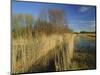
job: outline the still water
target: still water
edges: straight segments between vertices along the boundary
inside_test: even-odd
[[[96,52],[96,41],[94,40],[90,40],[92,39],[85,38],[81,36],[79,36],[76,42],[75,47],[77,51],[88,52],[92,53]]]

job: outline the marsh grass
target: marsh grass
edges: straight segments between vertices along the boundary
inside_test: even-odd
[[[72,49],[74,47],[71,47],[73,44],[69,44],[71,45],[70,47],[72,48],[70,49],[69,48],[69,45],[68,45],[70,42],[71,40],[69,42],[65,40],[68,40],[68,38],[72,39],[73,40],[71,37],[73,36],[69,33],[69,34],[63,36],[61,35],[55,35],[57,34],[53,35],[55,34],[49,36],[43,35],[41,37],[33,38],[33,37],[30,39],[21,38],[13,39],[13,43],[11,44],[13,44],[12,48],[13,46],[12,53],[12,72],[17,73],[23,73],[28,71],[31,66],[36,64],[40,62],[39,61],[42,59],[41,65],[42,63],[42,66],[48,64],[45,62],[48,62],[51,56],[52,55],[54,59],[54,61],[53,59],[55,65],[56,71],[66,70],[66,66],[68,66],[68,64],[73,56],[72,57],[73,51],[71,51]],[[46,55],[50,52],[53,51],[51,55],[50,56]],[[42,57],[44,56],[46,56],[48,56],[43,58],[43,60]],[[69,50],[68,52],[68,48],[70,50],[70,52]],[[68,46],[68,47],[67,49],[67,44]],[[38,62],[35,61],[39,60],[38,61]]]
[[[75,52],[75,46],[76,34],[71,31],[68,27],[61,25],[55,25],[51,23],[49,23],[45,21],[40,21],[35,22],[36,24],[33,28],[32,25],[32,16],[28,15],[18,15],[21,16],[16,18],[18,18],[18,22],[23,21],[25,19],[26,19],[26,27],[23,27],[19,25],[16,24],[20,24],[16,22],[17,20],[15,19],[14,25],[17,26],[13,29],[12,30],[12,72],[13,74],[22,73],[40,72],[44,72],[61,71],[72,70],[83,69],[87,69],[91,68],[91,66],[95,68],[95,57],[94,57],[91,55]],[[89,64],[90,61],[94,63]],[[24,18],[24,19],[19,20],[21,19],[19,18]],[[93,60],[92,61],[92,56],[93,58]]]
[[[72,37],[73,35],[74,34],[70,35],[72,34],[67,34],[62,37],[62,35],[51,35],[49,36],[43,35],[40,37],[29,39],[22,38],[18,39],[13,39],[13,44],[12,48],[13,46],[12,53],[12,72],[15,73],[26,73],[31,72],[29,73],[38,72],[42,72],[59,71],[74,70],[87,69],[95,69],[96,67],[95,63],[96,61],[95,57],[95,53],[93,54],[85,52],[80,52],[76,51],[72,48],[74,48],[73,44],[74,46],[74,38],[76,37]],[[65,40],[69,40],[69,42],[67,41]]]

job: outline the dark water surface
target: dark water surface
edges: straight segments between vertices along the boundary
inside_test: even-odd
[[[79,38],[75,45],[75,47],[77,51],[88,52],[92,53],[96,52],[96,41],[95,40],[91,40],[87,38],[85,38],[81,36],[79,36]]]
[[[75,43],[75,50],[79,52],[84,53],[92,54],[94,56],[96,53],[96,41],[95,40],[91,40],[87,38],[85,38],[81,36],[80,35],[78,41],[76,38]],[[55,72],[56,71],[55,66],[55,61],[53,57],[51,60],[50,59],[48,65],[44,66],[37,65],[32,67],[30,71],[29,69],[29,73],[36,73],[49,72]],[[93,69],[97,66],[95,66],[96,63],[94,59],[92,60],[86,59],[89,61],[80,61],[83,62],[87,62],[87,65],[90,67],[87,69]],[[44,62],[45,62],[45,61],[44,60]],[[80,63],[79,62],[79,64],[80,64]]]

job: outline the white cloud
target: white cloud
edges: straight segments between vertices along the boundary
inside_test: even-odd
[[[69,27],[75,31],[80,31],[84,30],[89,31],[95,31],[95,26],[96,28],[95,21],[95,20],[86,21],[82,20],[75,20],[69,23]]]
[[[84,6],[80,7],[79,11],[81,12],[85,12],[89,10],[91,8],[89,7]]]

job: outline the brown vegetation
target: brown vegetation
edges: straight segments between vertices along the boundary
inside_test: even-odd
[[[32,72],[36,72],[47,71],[47,68],[49,72],[50,71],[47,67],[46,70],[42,70],[45,69],[43,68],[49,66],[50,68],[50,64],[53,63],[55,70],[51,70],[54,71],[61,71],[68,70],[79,69],[79,67],[74,66],[78,63],[73,62],[75,63],[72,62],[73,58],[73,55],[74,57],[78,57],[77,53],[75,56],[74,56],[74,46],[76,34],[75,35],[66,24],[66,27],[63,23],[64,19],[64,14],[63,12],[59,10],[60,11],[49,10],[51,11],[48,11],[50,21],[49,22],[43,19],[42,21],[41,18],[41,17],[35,21],[33,19],[32,15],[25,14],[13,15],[12,20],[12,73],[21,73]],[[62,19],[62,20],[60,19],[61,17]],[[76,58],[74,58],[74,59],[78,59]],[[49,63],[50,62],[52,63]]]

